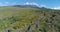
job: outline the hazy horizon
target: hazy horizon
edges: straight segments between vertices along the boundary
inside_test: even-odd
[[[60,9],[60,3],[59,5],[60,1],[59,3],[60,0],[0,0],[0,6],[5,6],[18,5],[37,5],[39,7],[43,7],[55,9]]]

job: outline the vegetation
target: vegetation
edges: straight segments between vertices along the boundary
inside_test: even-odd
[[[60,11],[58,10],[49,9],[43,8],[38,9],[36,8],[27,8],[13,7],[3,7],[1,8],[0,9],[0,31],[3,32],[8,32],[6,31],[11,32],[17,32],[15,31],[20,32],[60,32]]]

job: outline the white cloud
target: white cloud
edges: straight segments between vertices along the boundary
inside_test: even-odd
[[[14,5],[18,3],[14,2],[10,5]]]
[[[4,2],[5,4],[9,4],[9,2]]]
[[[4,6],[9,5],[9,2],[0,2],[0,6]]]
[[[60,9],[60,5],[59,7],[50,8],[53,9]]]
[[[8,2],[0,2],[0,6],[3,6],[14,5],[17,3],[15,2],[10,2],[12,3]]]
[[[27,2],[23,4],[26,5],[35,5],[39,6],[39,4],[34,2]]]
[[[47,7],[47,6],[43,4],[39,4],[34,2],[27,2],[23,4],[26,5],[35,5],[39,7]]]
[[[0,6],[3,6],[4,5],[1,1],[0,4]]]
[[[11,5],[9,4],[11,3],[7,2],[2,3],[5,5],[3,6]]]
[[[46,5],[41,4],[40,7],[46,7]]]
[[[3,4],[1,1],[0,4]]]

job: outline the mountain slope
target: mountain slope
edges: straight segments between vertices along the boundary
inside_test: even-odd
[[[52,9],[40,8],[40,9],[36,8],[33,9],[33,7],[29,6],[27,6],[32,8],[25,8],[22,6],[19,5],[19,6],[16,7],[16,6],[2,7],[2,8],[0,8],[0,32],[60,32],[60,10],[59,11],[58,10],[51,10]],[[25,6],[25,7],[27,7]],[[36,7],[36,6],[35,6]],[[22,8],[21,8],[22,7]]]
[[[38,6],[34,5],[13,5],[13,7],[17,7],[26,8],[40,8]]]

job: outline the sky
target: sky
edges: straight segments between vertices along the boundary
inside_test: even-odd
[[[43,7],[55,9],[60,9],[60,0],[0,0],[0,6],[4,6],[17,5],[36,5],[40,7]]]

